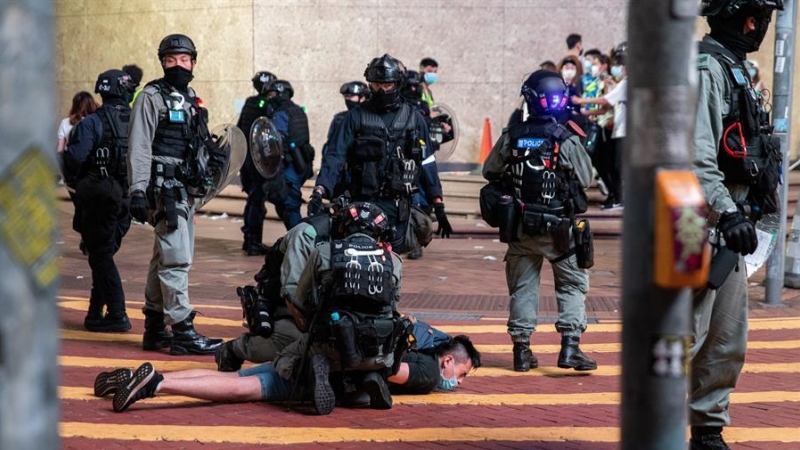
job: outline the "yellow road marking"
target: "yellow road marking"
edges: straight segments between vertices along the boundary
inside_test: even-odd
[[[321,427],[207,426],[160,425],[147,424],[142,425],[72,422],[61,422],[60,434],[63,438],[80,437],[98,439],[187,442],[192,441],[214,443],[227,442],[245,444],[287,444],[353,442],[436,442],[525,441],[552,442],[574,441],[615,443],[621,438],[617,427],[507,427],[489,428],[485,427],[423,428],[404,429],[390,428],[371,429],[335,427],[325,428]],[[800,428],[765,427],[761,428],[725,428],[725,439],[729,442],[780,442],[793,443],[800,442]]]
[[[492,333],[507,334],[507,327],[503,325],[443,325],[436,328],[447,333],[456,334]],[[777,319],[751,319],[749,325],[749,330],[775,330],[800,328],[800,319],[787,318]],[[195,319],[196,324],[232,326],[243,329],[241,320],[222,319],[199,315]],[[589,324],[588,332],[622,332],[622,323]],[[88,302],[83,299],[58,302],[61,308],[85,311],[88,307]],[[143,320],[144,316],[139,309],[129,309],[128,314],[130,318]],[[556,333],[554,327],[542,326],[538,333],[547,332]],[[224,309],[239,309],[232,307],[224,307]],[[59,297],[64,298],[75,299],[78,297]]]
[[[239,306],[232,306],[196,303],[192,302],[192,305],[197,308],[204,309],[210,309],[233,310],[241,312],[242,308]],[[60,295],[56,297],[60,300],[77,301],[83,301],[88,309],[88,298],[84,297],[67,296],[63,295]],[[130,305],[143,306],[145,302],[141,301],[126,300],[126,305]]]
[[[109,342],[120,342],[141,343],[141,336],[137,334],[125,333],[98,333],[79,330],[61,329],[61,339],[73,340]],[[748,341],[748,350],[763,349],[795,349],[800,348],[800,340],[789,340],[785,341]],[[588,353],[616,353],[621,352],[621,343],[609,343],[587,344],[583,343],[580,348]],[[501,345],[475,345],[482,354],[510,354],[512,350],[512,345],[499,344]],[[560,350],[560,345],[534,345],[535,354],[557,354]],[[212,336],[227,341],[239,336]]]
[[[540,405],[616,405],[620,403],[620,394],[616,392],[599,392],[597,393],[548,394],[471,394],[449,393],[434,393],[426,395],[394,395],[393,400],[394,404],[413,405],[432,405],[507,406]],[[764,392],[733,393],[731,402],[737,404],[796,402],[800,402],[800,392],[792,391],[768,391]],[[93,394],[92,387],[59,386],[59,397],[63,400],[99,400]],[[146,400],[147,403],[169,404],[198,403],[207,401],[184,396],[160,394],[154,398]]]
[[[621,374],[621,367],[617,365],[602,365],[593,371],[579,372],[568,369],[561,369],[554,367],[540,367],[529,372],[515,372],[510,367],[483,367],[471,373],[468,377],[492,377],[507,376],[520,377],[543,376],[557,377],[574,376],[617,376]],[[135,368],[147,361],[145,360],[68,356],[61,355],[59,359],[59,365],[67,367],[94,367],[98,368],[117,367],[126,367]],[[742,373],[800,373],[800,363],[745,363]],[[157,370],[170,371],[193,369],[199,368],[216,370],[216,364],[212,362],[206,363],[202,362],[169,360],[171,361],[150,361]]]

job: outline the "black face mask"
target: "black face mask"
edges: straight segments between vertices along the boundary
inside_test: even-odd
[[[164,69],[164,80],[172,86],[180,90],[186,90],[190,81],[193,79],[193,72],[181,66],[176,65],[172,67]]]
[[[400,96],[398,90],[396,89],[388,93],[382,90],[380,90],[373,92],[370,98],[367,102],[369,104],[370,108],[377,112],[387,112],[396,109],[400,104]]]
[[[357,101],[347,100],[345,98],[345,103],[348,111],[353,109],[360,105],[362,103]]]
[[[741,59],[746,59],[746,54],[758,51],[763,41],[768,30],[771,19],[771,11],[755,13],[751,11],[743,11],[730,18],[717,21],[708,20],[712,29],[710,35],[716,40],[721,43],[735,54]],[[741,32],[748,17],[755,17],[755,30],[746,34]]]

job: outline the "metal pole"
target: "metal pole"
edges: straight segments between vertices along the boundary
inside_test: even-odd
[[[654,181],[656,170],[665,168],[691,170],[696,101],[696,75],[694,27],[698,11],[698,2],[694,0],[631,0],[628,21],[628,104],[624,167],[625,209],[623,221],[623,350],[621,433],[623,450],[676,450],[686,448],[687,408],[686,404],[688,351],[686,344],[690,331],[691,297],[689,288],[665,289],[654,286]],[[677,373],[667,376],[655,369],[654,361],[666,341],[675,353]]]
[[[797,19],[796,1],[786,0],[783,11],[778,11],[776,20],[775,57],[773,89],[773,117],[774,133],[780,140],[783,154],[784,182],[780,188],[780,221],[775,247],[767,262],[767,273],[765,281],[765,299],[767,304],[776,305],[780,303],[782,290],[785,282],[787,287],[800,287],[800,267],[796,267],[796,261],[800,256],[800,248],[790,244],[787,252],[786,245],[786,228],[788,203],[789,153],[791,149],[791,120],[794,58],[795,50],[795,26]],[[796,241],[798,231],[793,229],[791,234],[796,235],[792,238]],[[795,220],[799,217],[796,211]]]
[[[0,312],[0,445],[0,449],[38,450],[59,448],[58,424],[59,414],[57,353],[59,322],[55,299],[59,272],[56,243],[57,232],[55,210],[55,152],[53,22],[53,2],[46,0],[0,0],[0,147]]]

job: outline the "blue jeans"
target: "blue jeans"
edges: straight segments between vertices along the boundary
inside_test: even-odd
[[[261,386],[262,401],[289,401],[294,386],[292,382],[284,379],[277,373],[272,363],[266,363],[260,365],[238,371],[239,377],[255,376],[259,379]]]
[[[292,228],[299,223],[302,219],[300,208],[303,202],[302,197],[301,188],[306,179],[298,174],[293,165],[285,166],[284,175],[286,184],[288,189],[288,193],[282,206],[281,216],[287,230]]]

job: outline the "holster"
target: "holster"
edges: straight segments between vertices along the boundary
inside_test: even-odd
[[[593,236],[588,220],[580,220],[573,226],[573,235],[575,243],[575,250],[577,262],[579,268],[587,269],[592,267],[594,263]]]
[[[500,197],[496,206],[497,217],[499,228],[499,240],[504,243],[511,243],[519,240],[517,235],[518,219],[517,206],[514,198],[510,195],[504,195]]]
[[[731,250],[724,246],[721,246],[711,261],[707,283],[707,288],[714,290],[718,289],[724,282],[737,265],[739,260],[739,255]]]

